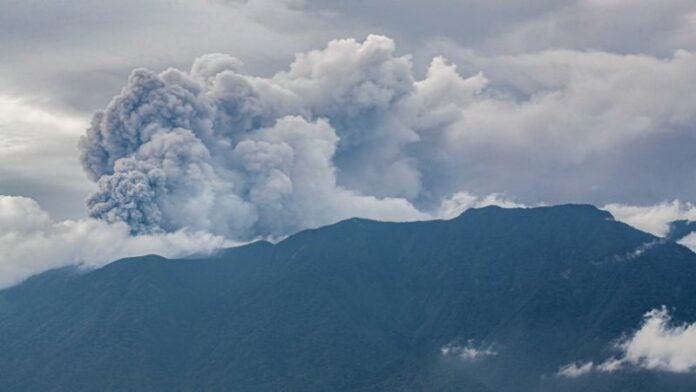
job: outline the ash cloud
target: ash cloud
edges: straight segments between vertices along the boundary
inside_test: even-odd
[[[266,79],[243,74],[241,61],[222,54],[207,55],[196,60],[190,72],[170,69],[158,74],[142,68],[133,72],[121,93],[101,112],[96,114],[88,131],[80,143],[82,166],[100,188],[87,199],[90,216],[112,222],[125,221],[134,233],[171,232],[187,226],[238,239],[283,235],[303,228],[317,226],[356,215],[387,220],[411,220],[429,217],[413,205],[422,190],[418,161],[404,152],[404,146],[420,139],[413,126],[401,120],[401,112],[417,95],[409,58],[396,56],[393,40],[379,36],[369,36],[362,44],[352,39],[331,41],[326,49],[298,55],[288,70]]]
[[[653,164],[639,177],[632,174],[651,156],[671,156],[674,161],[694,159],[685,146],[691,145],[696,108],[693,92],[685,88],[694,78],[695,55],[679,50],[669,58],[560,50],[513,56],[482,57],[450,47],[446,50],[470,70],[464,76],[450,60],[435,56],[423,78],[416,78],[409,56],[398,55],[393,40],[373,34],[362,42],[353,39],[331,40],[325,48],[298,54],[286,70],[269,77],[253,76],[238,59],[224,54],[208,54],[196,60],[189,72],[171,68],[159,73],[144,69],[134,71],[120,94],[102,111],[96,114],[80,145],[82,166],[99,188],[88,199],[89,215],[110,222],[126,221],[133,233],[171,232],[186,227],[240,240],[258,237],[277,236],[355,216],[384,220],[414,220],[444,215],[466,204],[466,190],[478,195],[515,195],[514,205],[579,201],[602,205],[614,200],[651,205],[680,189],[688,195],[694,186],[686,171],[676,171],[668,164]]]

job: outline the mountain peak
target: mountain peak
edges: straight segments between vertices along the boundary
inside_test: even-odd
[[[507,214],[511,213],[516,214],[548,214],[572,216],[577,216],[600,217],[598,218],[613,220],[614,218],[612,214],[591,204],[570,204],[565,204],[549,206],[527,207],[520,207],[508,208],[495,205],[491,205],[482,207],[470,208],[464,211],[460,216],[471,215],[490,214]]]

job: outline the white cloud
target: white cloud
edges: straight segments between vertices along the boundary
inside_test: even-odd
[[[624,354],[621,360],[633,365],[648,369],[659,370],[671,372],[688,372],[696,369],[696,323],[692,324],[671,325],[671,316],[664,306],[662,309],[656,309],[647,313],[642,327],[628,340],[620,344]]]
[[[456,187],[482,194],[503,191],[526,203],[588,202],[600,205],[617,200],[632,204],[646,204],[678,197],[687,200],[696,196],[696,185],[684,168],[696,163],[688,147],[696,138],[693,125],[696,118],[696,96],[685,88],[696,80],[694,52],[677,50],[664,57],[559,49],[510,55],[484,55],[463,49],[456,44],[440,41],[431,48],[431,53],[444,53],[457,64],[460,75],[482,75],[479,79],[483,86],[479,94],[472,95],[466,91],[451,92],[441,88],[436,96],[447,97],[440,106],[424,107],[426,116],[418,122],[429,125],[419,132],[422,146],[427,146],[430,151],[418,150],[428,166],[438,170],[424,176],[427,190],[447,188],[447,193],[454,192]],[[447,86],[456,86],[456,77],[449,76]],[[442,69],[437,72],[438,78],[445,78],[446,72]]]
[[[611,213],[616,219],[639,229],[658,236],[664,236],[668,233],[670,223],[677,220],[696,220],[696,206],[689,202],[682,202],[678,200],[669,202],[665,202],[654,205],[646,206],[633,206],[614,203],[605,205],[603,208]]]
[[[622,55],[613,53],[558,50],[502,56],[482,57],[453,48],[446,48],[452,50],[452,55],[471,67],[482,70],[490,82],[516,88],[526,95],[526,99],[520,100],[494,96],[477,100],[474,104],[464,107],[460,119],[450,131],[454,138],[523,146],[538,151],[535,147],[549,148],[552,143],[556,148],[540,157],[558,159],[570,163],[596,152],[606,152],[614,146],[661,132],[678,131],[680,127],[688,127],[696,116],[696,104],[680,100],[695,94],[686,90],[683,82],[696,80],[696,73],[692,72],[696,57],[690,52],[678,51],[666,59],[642,55]]]
[[[449,357],[456,357],[469,362],[481,360],[487,357],[495,356],[499,353],[491,346],[481,347],[483,346],[476,347],[474,340],[469,340],[466,346],[463,346],[455,344],[450,344],[443,346],[440,350],[442,356]]]
[[[450,219],[458,216],[469,208],[479,208],[487,206],[498,206],[504,208],[527,208],[527,206],[513,201],[503,194],[495,193],[482,197],[477,196],[467,192],[463,191],[454,194],[450,197],[442,200],[438,211],[437,216],[444,219]]]
[[[157,254],[167,257],[177,257],[195,253],[206,253],[222,247],[233,246],[239,243],[203,230],[195,230],[189,226],[167,233],[159,232],[143,235],[132,235],[131,228],[122,222],[110,223],[99,219],[55,220],[32,199],[23,196],[0,196],[0,288],[10,286],[32,275],[56,267],[79,264],[91,267],[98,267],[123,257],[147,254]],[[354,216],[370,216],[385,220],[399,221],[407,217],[412,220],[449,219],[457,216],[468,209],[494,205],[506,208],[528,208],[523,204],[514,202],[502,194],[479,196],[466,192],[459,192],[444,200],[435,214],[418,211],[396,199],[380,200],[367,196],[361,196],[340,188],[333,188],[332,178],[328,173],[306,176],[315,185],[295,184],[300,189],[298,194],[287,196],[287,182],[273,170],[273,165],[282,164],[282,159],[272,164],[258,154],[264,155],[276,137],[286,138],[285,132],[293,132],[293,126],[284,130],[273,128],[250,145],[235,151],[250,169],[265,172],[252,187],[258,204],[266,206],[265,215],[255,217],[268,225],[295,224],[299,227],[316,227],[329,215],[335,221]],[[497,354],[492,346],[486,347],[475,346],[471,340],[466,346],[452,344],[442,348],[443,355],[456,355],[471,359]],[[290,217],[295,211],[284,211],[275,197],[298,197],[304,214],[301,218]],[[639,256],[646,250],[663,243],[662,240],[655,240],[642,245],[624,255],[616,256],[618,260],[629,260]],[[202,196],[201,201],[180,208],[180,215],[195,218],[199,215],[195,208],[205,208],[206,198]],[[332,197],[323,200],[304,195],[304,192],[320,192],[331,191]],[[686,246],[696,249],[696,232],[680,241]],[[278,226],[278,232],[294,231],[287,227]],[[267,240],[281,237],[267,235]],[[578,370],[568,367],[569,374]],[[282,158],[282,154],[275,153],[275,158]],[[605,362],[592,367],[603,366],[608,366]]]
[[[564,366],[559,369],[558,374],[560,376],[571,378],[578,377],[589,373],[593,371],[594,367],[594,363],[592,362],[581,363],[572,363]]]
[[[98,267],[120,258],[148,254],[157,254],[167,257],[178,257],[196,253],[209,252],[224,246],[231,246],[233,243],[207,233],[182,230],[167,234],[131,236],[128,227],[122,223],[109,223],[93,219],[54,221],[34,200],[24,197],[0,196],[0,288],[11,286],[30,276],[48,269],[71,265],[82,265],[88,267]]]
[[[132,235],[130,227],[122,222],[109,222],[92,218],[55,220],[32,199],[27,197],[0,195],[0,289],[11,286],[31,276],[49,269],[70,265],[80,265],[91,268],[99,267],[121,258],[149,254],[156,254],[166,257],[179,257],[197,253],[207,253],[223,247],[234,246],[240,244],[208,232],[187,227],[168,233]],[[317,226],[331,213],[336,220],[360,215],[398,221],[407,217],[420,220],[434,218],[427,213],[410,210],[410,206],[397,200],[380,200],[366,196],[360,196],[339,188],[332,190],[332,177],[327,173],[307,177],[315,186],[300,185],[299,203],[308,203],[303,209],[305,215],[299,219],[288,220],[299,226]],[[273,177],[275,172],[262,160],[255,159],[254,154],[263,153],[256,150],[266,148],[271,145],[252,146],[244,153],[247,164],[255,170],[268,170],[268,176],[262,176],[254,187],[258,187],[257,197],[266,199],[257,202],[268,205],[268,216],[259,216],[269,225],[281,225],[285,220],[275,218],[293,211],[283,211],[273,198],[279,193],[283,197],[283,182]],[[496,194],[480,198],[467,193],[459,193],[453,198],[447,210],[450,214],[459,213],[466,208],[474,208],[492,204],[511,207],[517,205]],[[448,352],[472,359],[496,354],[491,348],[449,346]],[[334,197],[318,202],[302,192],[320,192],[331,191]],[[202,201],[180,209],[180,214],[192,213],[195,219],[195,208],[201,208]],[[269,130],[269,134],[258,140],[272,141],[278,130]],[[266,191],[268,187],[281,188],[275,192]]]
[[[642,326],[629,337],[619,342],[616,347],[621,352],[619,356],[608,359],[598,364],[591,362],[584,363],[580,362],[568,364],[559,369],[558,375],[565,377],[578,377],[593,372],[602,372],[609,373],[618,371],[625,368],[636,368],[659,371],[678,373],[690,372],[696,370],[696,323],[690,324],[686,323],[678,325],[674,325],[668,310],[664,307],[646,312]]]
[[[678,241],[678,243],[682,245],[687,247],[693,251],[696,252],[696,233],[691,233]]]

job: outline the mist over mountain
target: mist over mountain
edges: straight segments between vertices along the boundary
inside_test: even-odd
[[[613,219],[611,214],[586,204],[525,209],[471,208],[455,219],[392,224],[356,218],[318,229],[302,231],[276,244],[263,241],[224,250],[211,256],[173,260],[153,255],[119,260],[96,270],[62,269],[46,272],[0,293],[0,378],[6,390],[141,390],[324,391],[328,390],[393,391],[439,390],[496,392],[553,391],[692,391],[695,384],[696,351],[693,346],[696,317],[696,254],[669,239],[652,236]]]

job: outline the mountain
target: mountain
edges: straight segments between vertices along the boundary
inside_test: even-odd
[[[659,239],[614,220],[610,214],[587,204],[524,209],[481,208],[468,210],[453,220],[404,223],[390,223],[353,219],[318,229],[302,231],[278,243],[258,242],[195,259],[170,260],[155,256],[123,259],[91,272],[68,268],[46,272],[0,293],[0,389],[16,391],[56,390],[75,391],[112,390],[349,391],[459,391],[482,392],[566,391],[693,391],[696,377],[688,373],[679,374],[633,369],[566,379],[557,375],[559,367],[575,361],[600,361],[615,354],[615,340],[638,328],[645,313],[666,304],[676,321],[696,321],[696,254],[668,239]]]

